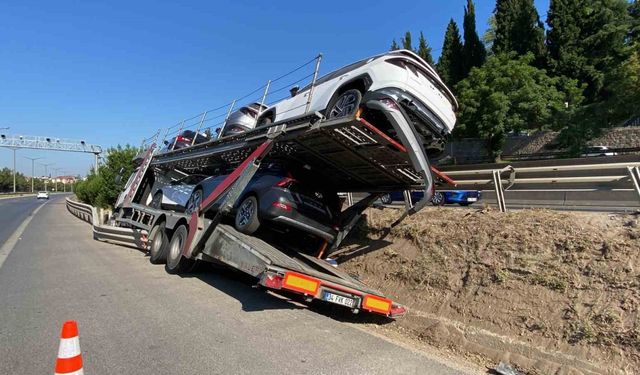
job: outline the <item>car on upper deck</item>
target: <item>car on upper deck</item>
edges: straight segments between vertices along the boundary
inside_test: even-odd
[[[301,89],[292,92],[292,97],[281,101],[262,112],[258,119],[258,126],[264,126],[274,122],[281,122],[301,116],[307,113],[319,112],[329,119],[352,115],[362,106],[364,110],[375,107],[380,103],[387,107],[392,106],[397,108],[420,136],[426,149],[441,149],[443,145],[442,139],[453,131],[456,120],[457,100],[432,67],[416,54],[408,50],[396,50],[362,60],[346,66],[330,73],[318,79],[312,92],[311,84]],[[385,129],[386,133],[392,137],[401,140],[394,129]]]

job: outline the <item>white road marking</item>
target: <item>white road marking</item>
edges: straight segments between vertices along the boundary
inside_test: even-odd
[[[9,239],[4,243],[0,249],[0,268],[2,267],[6,259],[17,243],[20,239],[24,231],[30,222],[40,209],[46,205],[49,202],[47,201],[41,205],[34,210],[20,225],[13,233]]]

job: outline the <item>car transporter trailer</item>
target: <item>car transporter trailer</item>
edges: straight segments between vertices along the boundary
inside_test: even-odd
[[[347,307],[355,313],[366,311],[394,318],[404,315],[408,309],[322,259],[329,245],[325,242],[314,256],[296,251],[285,251],[258,238],[241,233],[231,226],[221,222],[224,215],[230,212],[262,162],[272,157],[302,160],[324,169],[331,168],[332,184],[342,191],[376,191],[340,213],[338,236],[332,248],[337,247],[367,208],[385,191],[422,188],[429,197],[433,187],[432,170],[414,129],[397,129],[403,144],[399,143],[359,116],[360,112],[347,118],[327,120],[317,113],[283,125],[278,123],[242,134],[183,149],[156,154],[156,140],[138,157],[140,165],[127,184],[116,205],[115,220],[118,225],[148,232],[148,248],[153,263],[166,262],[166,270],[172,273],[189,272],[197,261],[220,263],[255,277],[261,286],[275,290],[285,290],[301,294],[306,301],[319,300]],[[201,203],[198,209],[191,214],[152,208],[144,204],[150,193],[155,171],[179,170],[188,173],[217,170],[222,164],[234,169]],[[426,204],[426,199],[410,206],[402,217],[416,212]],[[221,201],[218,211],[210,210],[217,200]]]

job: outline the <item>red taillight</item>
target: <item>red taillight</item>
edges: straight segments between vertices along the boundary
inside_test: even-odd
[[[297,182],[296,180],[290,177],[286,177],[284,178],[276,184],[277,187],[281,187],[285,188],[289,186],[289,184],[294,183],[292,182]]]
[[[191,142],[191,139],[181,136],[177,136],[176,138],[176,142]]]
[[[292,207],[288,204],[283,202],[277,201],[276,201],[272,203],[272,206],[275,207],[279,208],[288,212],[292,211]]]
[[[268,288],[277,289],[281,289],[282,287],[284,278],[282,276],[278,275],[274,275],[268,274],[264,280],[264,286]]]
[[[389,315],[393,317],[397,317],[404,316],[407,312],[407,308],[404,306],[396,304],[393,304],[389,313]]]
[[[400,110],[399,106],[398,105],[393,99],[387,98],[382,98],[384,99],[380,99],[380,102],[386,106],[387,108],[395,110]]]

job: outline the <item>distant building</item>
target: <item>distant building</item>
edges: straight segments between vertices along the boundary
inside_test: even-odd
[[[52,177],[49,182],[52,183],[56,183],[71,184],[76,182],[76,177],[74,176],[58,176],[56,177]]]

